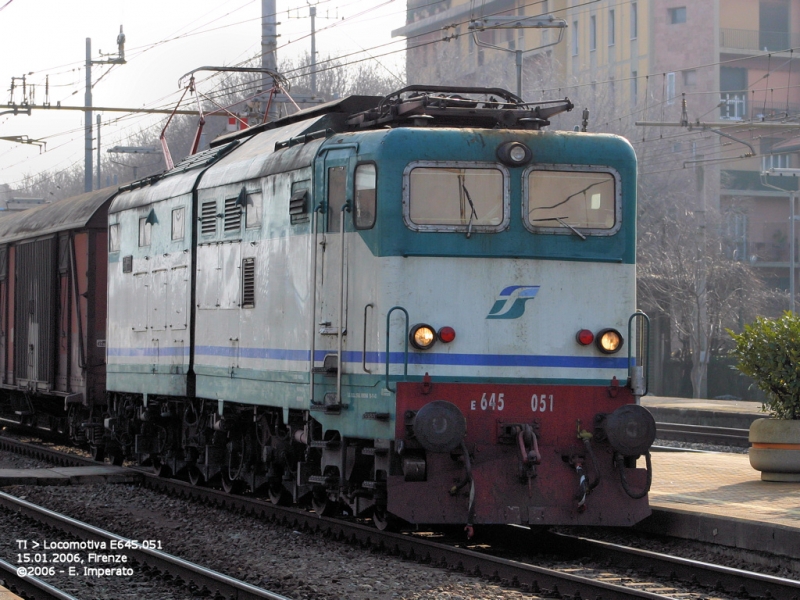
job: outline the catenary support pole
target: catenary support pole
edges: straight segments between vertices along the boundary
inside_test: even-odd
[[[311,25],[311,90],[312,96],[316,96],[317,91],[316,70],[316,53],[315,32],[315,28],[316,6],[310,5],[309,10]]]
[[[92,163],[92,110],[91,112],[92,100],[91,71],[92,64],[91,57],[91,38],[86,38],[86,54],[85,75],[86,79],[85,102],[86,109],[85,114],[85,156],[84,191],[88,192],[92,191],[93,174]]]
[[[102,188],[101,173],[101,140],[100,136],[101,128],[101,114],[96,115],[97,135],[97,163],[96,167],[97,179],[96,189]]]
[[[277,71],[277,41],[276,0],[262,0],[262,67],[266,69]],[[262,90],[265,91],[272,89],[274,85],[273,78],[266,74],[262,77]],[[269,120],[274,120],[278,117],[277,103],[273,102],[270,107],[270,111],[268,116]]]

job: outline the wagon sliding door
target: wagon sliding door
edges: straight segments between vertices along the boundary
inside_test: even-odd
[[[30,381],[47,386],[53,382],[55,362],[53,350],[55,346],[54,341],[56,296],[55,263],[56,240],[55,237],[21,244],[16,247],[16,256],[14,372],[16,381]]]

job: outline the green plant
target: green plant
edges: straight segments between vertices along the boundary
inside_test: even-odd
[[[754,323],[745,326],[743,332],[738,334],[728,331],[737,346],[729,353],[738,360],[737,369],[754,380],[756,386],[767,394],[765,409],[780,419],[800,419],[800,318],[787,311],[778,320],[758,316]]]

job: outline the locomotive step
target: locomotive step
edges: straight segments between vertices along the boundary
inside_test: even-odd
[[[386,481],[363,481],[362,484],[362,488],[366,489],[375,490],[381,490],[386,489]]]
[[[367,412],[363,414],[363,419],[367,420],[388,421],[390,420],[391,414],[387,412]]]
[[[310,448],[314,448],[333,449],[339,447],[341,442],[338,440],[330,440],[326,441],[322,440],[314,440],[309,443]]]
[[[319,476],[308,476],[308,482],[314,484],[329,485],[333,485],[337,484],[339,480],[337,477]]]
[[[366,448],[362,448],[361,454],[368,456],[383,456],[387,454],[390,449],[387,448],[364,447]]]

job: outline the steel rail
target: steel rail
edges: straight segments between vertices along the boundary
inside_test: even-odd
[[[613,564],[615,568],[647,569],[661,576],[728,593],[741,597],[758,598],[771,598],[775,600],[791,600],[800,597],[800,581],[792,580],[659,553],[581,537],[557,533],[550,533],[555,539],[568,544],[570,551],[577,550]]]
[[[742,429],[671,423],[664,423],[660,422],[655,424],[657,429],[656,438],[664,440],[711,444],[740,447],[749,447],[749,433],[748,429]]]
[[[382,548],[392,554],[440,567],[453,569],[470,575],[486,577],[512,587],[553,596],[600,597],[604,600],[665,600],[665,596],[519,562],[500,558],[461,548],[448,546],[411,536],[380,531],[373,527],[349,521],[318,516],[305,510],[279,506],[251,497],[234,495],[172,479],[161,478],[137,468],[144,475],[143,484],[149,488],[183,497],[197,499],[226,509],[262,517],[298,528],[320,532],[339,540]],[[32,456],[59,455],[51,449],[29,449],[30,445],[0,437],[0,449],[22,448]],[[92,461],[68,454],[60,460],[74,460],[74,464],[98,464]],[[1,494],[0,503],[13,502],[13,496]]]
[[[239,600],[261,599],[274,600],[290,600],[286,597],[266,590],[161,551],[144,547],[134,541],[26,501],[6,493],[0,491],[0,505],[17,514],[22,514],[39,522],[71,534],[83,540],[91,539],[120,542],[124,548],[123,553],[140,563],[168,573],[185,581],[193,581],[200,587],[228,598]]]
[[[604,600],[643,598],[664,600],[664,596],[488,555],[412,536],[378,531],[372,527],[349,521],[321,517],[300,509],[281,507],[252,497],[231,495],[214,489],[194,486],[185,482],[157,477],[143,469],[135,468],[144,476],[144,485],[157,491],[202,501],[227,509],[283,523],[294,528],[321,532],[342,541],[380,547],[392,554],[473,575],[486,577],[523,590],[548,595],[557,593],[563,596],[600,597]],[[579,552],[610,562],[616,568],[634,568],[663,578],[737,594],[745,591],[749,597],[779,600],[792,600],[800,597],[800,582],[657,553],[571,535],[550,533],[548,543],[537,542],[538,546],[552,547],[569,554]],[[0,449],[23,449],[27,455],[54,456],[74,464],[98,464],[92,460],[0,437]],[[529,549],[531,542],[529,528],[515,527],[503,528],[497,543]]]
[[[30,576],[21,576],[17,574],[17,567],[1,559],[0,560],[0,575],[5,586],[13,592],[29,598],[34,598],[38,600],[78,600],[77,598],[58,589],[44,581],[36,577]]]

